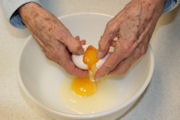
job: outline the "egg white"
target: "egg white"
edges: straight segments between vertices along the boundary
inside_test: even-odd
[[[98,81],[98,85],[97,89],[95,93],[89,96],[80,96],[75,93],[72,90],[72,80],[67,78],[61,85],[60,90],[60,97],[59,97],[63,103],[64,107],[66,108],[68,112],[75,114],[85,114],[96,113],[104,111],[112,108],[115,107],[117,100],[117,95],[119,91],[117,85],[118,85],[118,81],[113,81],[110,79],[103,79],[103,81]]]

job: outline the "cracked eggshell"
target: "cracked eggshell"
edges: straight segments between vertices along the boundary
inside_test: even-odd
[[[72,55],[72,60],[77,67],[80,68],[84,70],[88,70],[88,66],[83,62],[83,56],[85,55]],[[106,55],[103,59],[101,59],[96,63],[96,67],[99,69],[108,57],[109,55],[110,54]],[[84,45],[82,46],[84,50],[85,52],[86,50],[87,49],[89,45]]]
[[[101,59],[96,63],[96,67],[99,69],[104,63],[109,56],[109,54],[108,54],[103,58]]]
[[[84,70],[88,70],[88,66],[83,62],[83,56],[85,55],[72,55],[72,60],[77,67],[83,69]],[[89,45],[84,45],[82,46],[84,50],[85,52],[86,50],[88,46]]]

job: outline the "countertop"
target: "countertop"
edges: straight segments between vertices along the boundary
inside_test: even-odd
[[[125,115],[120,119],[125,120],[178,120],[180,117],[180,6],[171,12],[162,15],[156,27],[155,31],[151,40],[152,47],[155,55],[155,70],[153,76],[152,81],[145,93],[136,105]],[[0,9],[0,76],[0,120],[45,120],[47,119],[35,113],[25,102],[21,96],[17,83],[16,68],[17,64],[17,60],[20,50],[23,46],[25,40],[29,34],[27,30],[23,30],[12,27],[6,19],[3,12],[2,7]],[[95,12],[107,14],[112,15],[116,15],[125,5],[129,0],[50,0],[44,0],[43,4],[46,8],[57,16],[67,15],[67,14],[83,12]]]

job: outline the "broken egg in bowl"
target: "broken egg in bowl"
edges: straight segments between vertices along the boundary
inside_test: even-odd
[[[77,77],[74,80],[72,84],[73,91],[79,95],[86,96],[88,96],[92,94],[96,91],[97,83],[94,79],[94,76],[97,70],[105,61],[107,57],[106,57],[102,59],[98,59],[97,56],[97,50],[94,46],[90,45],[83,45],[83,47],[84,51],[85,51],[83,55],[72,55],[72,59],[75,65],[81,69],[88,70],[89,72],[89,76],[85,78]]]
[[[137,100],[142,94],[147,87],[151,79],[153,71],[154,65],[154,59],[152,51],[150,47],[147,52],[129,71],[125,76],[115,76],[109,77],[101,81],[96,82],[96,86],[95,93],[93,90],[86,95],[80,95],[74,92],[72,86],[74,80],[75,80],[75,76],[71,76],[64,71],[59,65],[47,59],[34,39],[30,35],[25,43],[20,56],[18,63],[18,82],[21,89],[24,94],[28,99],[32,103],[41,111],[40,114],[43,112],[54,119],[59,120],[91,120],[112,120],[116,119],[126,112]],[[60,18],[63,24],[71,31],[73,36],[79,35],[83,38],[87,40],[87,44],[92,45],[97,48],[98,40],[103,31],[106,24],[111,18],[107,15],[88,13],[79,14],[69,15]],[[86,82],[82,84],[88,85],[90,83]],[[81,81],[87,81],[84,79]]]

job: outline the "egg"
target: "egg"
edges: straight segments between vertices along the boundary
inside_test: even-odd
[[[111,107],[114,102],[116,94],[115,94],[117,90],[113,89],[117,87],[110,87],[110,80],[101,79],[100,81],[96,81],[94,80],[94,76],[98,68],[104,63],[108,56],[108,55],[102,59],[99,60],[96,56],[97,56],[98,50],[94,47],[91,45],[85,45],[83,46],[85,53],[84,51],[84,55],[73,55],[72,58],[73,61],[76,66],[82,69],[90,71],[89,72],[89,76],[87,77],[74,77],[71,83],[65,84],[63,86],[61,91],[63,92],[62,95],[63,101],[67,108],[73,111],[81,114],[98,112],[108,108]],[[66,82],[68,81],[67,79]],[[112,84],[115,85],[117,84]]]
[[[98,50],[94,47],[91,45],[84,45],[83,47],[85,52],[84,53],[83,55],[74,55],[72,56],[72,60],[73,60],[76,66],[82,69],[88,70],[89,72],[89,77],[82,78],[80,77],[76,77],[73,81],[72,86],[72,90],[77,94],[81,96],[89,96],[95,93],[97,85],[95,80],[94,79],[95,74],[98,68],[104,63],[108,56],[107,56],[104,58],[99,60],[97,57]]]
[[[85,55],[74,55],[73,53],[72,58],[72,60],[77,67],[85,70],[88,70],[88,66],[83,62],[83,56]],[[82,46],[84,50],[85,52],[86,50],[88,46],[89,45],[84,45]]]
[[[83,56],[85,55],[74,55],[73,53],[72,58],[72,60],[77,67],[83,69],[84,70],[88,70],[88,66],[83,62]],[[107,54],[103,59],[99,59],[97,63],[96,64],[97,69],[100,68],[107,58],[108,58],[109,54]],[[84,50],[85,51],[86,51],[88,47],[88,45],[84,45],[82,46]]]

